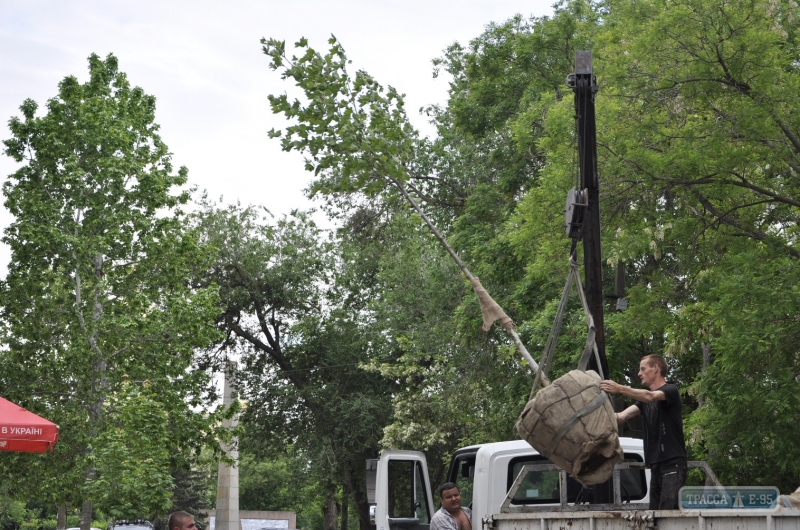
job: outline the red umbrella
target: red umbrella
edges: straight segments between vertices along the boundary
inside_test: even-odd
[[[51,422],[5,399],[0,397],[0,451],[37,452],[45,452],[49,449],[51,451],[58,438],[58,426]]]

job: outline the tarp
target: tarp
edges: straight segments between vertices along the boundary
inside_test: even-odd
[[[0,451],[39,452],[51,451],[58,438],[58,426],[51,422],[5,399],[0,396]]]

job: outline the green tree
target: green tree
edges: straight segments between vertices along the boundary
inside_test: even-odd
[[[203,283],[219,285],[223,310],[216,321],[225,337],[216,347],[241,353],[243,366],[237,381],[247,405],[242,418],[245,432],[240,441],[243,449],[259,458],[274,456],[276,449],[291,446],[305,456],[335,527],[337,498],[341,489],[354,501],[361,528],[369,527],[365,492],[362,478],[364,461],[377,453],[384,420],[389,414],[391,386],[375,374],[361,370],[359,364],[369,361],[370,343],[360,326],[358,310],[348,304],[338,285],[338,277],[346,266],[307,214],[297,212],[273,222],[267,213],[253,207],[232,206],[222,209],[207,204],[194,218],[205,243],[216,250],[216,259],[202,276]]]
[[[187,181],[186,168],[173,172],[170,154],[157,133],[155,98],[129,83],[112,54],[104,60],[89,56],[89,79],[85,84],[70,76],[60,82],[58,95],[48,101],[43,116],[33,100],[21,104],[22,118],[10,119],[11,138],[5,141],[5,153],[23,165],[4,183],[5,204],[14,217],[3,238],[13,252],[8,274],[1,288],[6,347],[0,354],[0,379],[10,398],[45,414],[63,428],[56,450],[37,465],[26,454],[5,461],[36,486],[26,493],[46,497],[56,503],[83,503],[82,528],[90,526],[93,501],[110,514],[143,516],[158,513],[169,507],[170,470],[183,466],[190,453],[215,442],[215,417],[205,413],[203,395],[209,384],[209,375],[193,366],[195,349],[206,347],[216,336],[213,324],[218,298],[213,288],[193,288],[188,282],[195,267],[202,267],[207,258],[194,233],[186,229],[180,208],[190,196],[179,188]],[[127,488],[144,472],[154,489],[142,496],[111,495],[108,486]],[[129,429],[141,427],[152,431],[146,436]]]
[[[796,25],[790,14],[794,4],[778,2],[735,2],[722,7],[712,2],[610,2],[593,8],[577,1],[560,5],[552,19],[527,28],[511,20],[506,34],[492,26],[465,51],[450,55],[456,78],[447,112],[456,115],[439,139],[460,135],[460,130],[508,135],[522,152],[537,153],[543,162],[536,177],[510,206],[513,211],[499,234],[526,267],[525,276],[506,276],[503,281],[518,292],[531,288],[532,300],[547,301],[565,253],[560,215],[565,190],[575,181],[572,98],[561,98],[558,90],[537,90],[549,77],[507,51],[516,43],[528,43],[527,56],[541,60],[550,42],[570,42],[558,36],[558,27],[575,28],[575,44],[593,48],[598,79],[599,166],[603,184],[604,255],[608,262],[605,278],[613,278],[614,266],[625,266],[630,310],[608,316],[610,354],[615,377],[634,381],[639,357],[649,353],[668,353],[675,380],[683,385],[690,432],[687,439],[698,456],[709,457],[728,483],[770,483],[793,490],[794,460],[762,448],[783,446],[796,436],[794,427],[784,423],[782,412],[796,403],[798,367],[789,351],[796,328],[789,286],[796,274],[796,139],[797,92],[789,89],[797,83]],[[531,348],[552,320],[551,304],[540,304],[520,326],[531,325]],[[735,427],[745,416],[760,427],[746,433]],[[556,353],[573,366],[575,347]],[[490,219],[476,219],[474,234],[492,225]],[[495,272],[510,269],[473,255]],[[570,346],[570,327],[561,342]],[[569,52],[561,63],[568,74]],[[780,470],[767,476],[757,470]]]
[[[800,154],[798,108],[797,31],[794,2],[743,1],[721,4],[699,0],[676,2],[610,2],[598,67],[605,71],[607,88],[597,111],[604,116],[599,132],[610,224],[618,229],[608,241],[612,259],[627,262],[633,281],[631,310],[611,326],[632,339],[645,337],[654,347],[668,351],[676,360],[677,377],[684,382],[691,409],[703,403],[690,417],[692,449],[709,459],[726,483],[771,483],[784,490],[796,488],[796,458],[786,444],[797,435],[796,427],[782,422],[784,407],[796,406],[798,363],[786,350],[792,350],[791,337],[798,332],[794,300],[788,293],[798,272],[797,233],[800,212],[797,159]],[[752,418],[753,430],[736,428],[744,418]]]
[[[208,510],[214,506],[216,497],[217,483],[218,456],[208,449],[203,449],[200,454],[192,457],[186,465],[172,469],[172,485],[171,506],[163,516],[151,520],[157,530],[167,530],[168,515],[176,511],[185,511],[193,515],[197,521],[208,522]]]
[[[239,462],[240,478],[240,509],[248,510],[295,511],[297,527],[304,529],[323,527],[323,512],[321,508],[325,502],[315,471],[308,467],[309,459],[305,452],[296,450],[293,446],[279,447],[270,453],[262,453],[258,459],[253,454],[243,453]],[[348,502],[346,493],[341,500]]]
[[[170,440],[167,430],[169,425],[168,416],[163,403],[159,402],[150,382],[141,386],[122,383],[118,392],[109,399],[105,416],[105,428],[92,442],[92,462],[97,478],[93,480],[88,488],[88,497],[93,499],[94,507],[113,519],[130,518],[145,506],[152,513],[165,513],[170,506],[173,483],[170,471]],[[133,433],[141,440],[136,444],[129,443]]]

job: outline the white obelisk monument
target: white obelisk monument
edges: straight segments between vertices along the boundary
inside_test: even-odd
[[[232,466],[223,462],[219,462],[218,475],[218,483],[215,516],[215,530],[241,530],[239,511],[239,485],[237,440],[233,439],[231,445],[223,445],[226,455],[236,462]],[[236,366],[234,362],[228,361],[224,380],[223,407],[231,407]],[[223,420],[223,427],[234,427],[238,424],[238,420],[235,416],[229,420]]]

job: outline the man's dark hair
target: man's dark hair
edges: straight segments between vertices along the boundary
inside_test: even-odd
[[[443,496],[443,492],[451,489],[458,488],[458,487],[455,483],[451,482],[447,482],[443,484],[438,488],[440,498],[444,497]]]
[[[172,530],[177,527],[178,528],[182,528],[187,519],[193,519],[192,515],[184,511],[177,511],[170,514],[168,521],[168,530]]]
[[[651,366],[657,365],[660,370],[660,375],[666,379],[669,369],[665,359],[661,355],[655,354],[651,354],[646,356],[641,359],[645,361]]]

